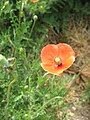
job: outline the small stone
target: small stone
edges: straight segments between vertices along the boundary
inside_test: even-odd
[[[69,113],[70,116],[74,116],[74,113],[70,112]]]
[[[77,108],[73,106],[72,108],[75,112],[76,109]]]

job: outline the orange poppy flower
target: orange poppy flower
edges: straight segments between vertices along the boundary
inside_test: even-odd
[[[31,0],[32,3],[35,3],[39,1],[40,0]]]
[[[42,49],[40,57],[41,57],[41,61],[42,61],[41,65],[44,70],[55,75],[59,75],[60,74],[71,66],[75,60],[75,53],[71,47],[70,45],[64,43],[60,43],[56,45],[55,44],[51,44],[47,45]]]

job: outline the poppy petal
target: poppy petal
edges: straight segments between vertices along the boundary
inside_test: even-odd
[[[58,55],[58,46],[53,44],[50,44],[46,46],[42,49],[41,54],[41,59],[42,63],[43,63],[46,64],[44,63],[48,64],[52,64],[54,62],[54,58]]]
[[[58,46],[58,53],[62,61],[62,62],[67,61],[65,60],[71,56],[75,56],[75,54],[73,50],[70,45],[69,45],[65,43],[59,43]]]
[[[44,70],[50,72],[48,73],[53,73],[51,74],[57,75],[61,74],[64,70],[68,69],[73,63],[75,61],[75,57],[74,56],[70,56],[72,57],[69,57],[63,65],[55,67],[54,65],[46,64],[41,63],[41,65]]]
[[[51,65],[41,63],[42,68],[46,71],[52,74],[57,75],[61,74],[63,71],[63,69],[59,69]]]
[[[73,63],[75,60],[75,56],[72,56],[68,58],[63,64],[63,69],[65,70],[69,68]]]
[[[35,3],[39,1],[40,0],[31,0],[32,3]]]

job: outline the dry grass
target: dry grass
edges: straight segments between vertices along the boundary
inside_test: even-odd
[[[68,24],[67,32],[66,30],[65,35],[65,36],[68,40],[69,44],[71,44],[71,45],[75,51],[76,53],[76,60],[74,66],[72,67],[75,71],[78,70],[82,74],[88,77],[90,77],[90,72],[89,74],[90,69],[89,65],[90,66],[89,58],[90,60],[90,29],[89,22],[85,21],[87,19],[81,19],[79,22],[79,19],[76,23],[71,17]]]

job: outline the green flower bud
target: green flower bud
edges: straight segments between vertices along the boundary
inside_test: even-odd
[[[37,14],[36,16],[35,14],[33,17],[33,20],[35,20],[35,22],[38,18]]]

